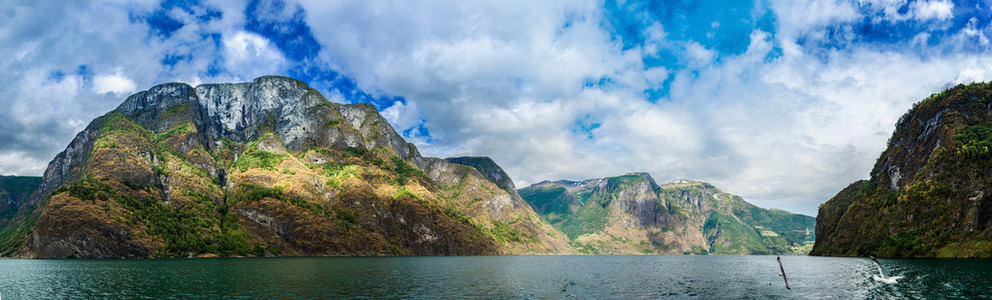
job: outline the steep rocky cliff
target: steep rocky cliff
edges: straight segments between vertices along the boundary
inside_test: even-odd
[[[580,181],[546,181],[519,190],[520,194],[542,217],[569,237],[573,246],[580,252],[602,254],[660,253],[671,254],[753,254],[804,253],[813,239],[814,218],[782,211],[762,209],[744,201],[741,197],[725,193],[706,183],[684,180],[678,180],[659,185],[647,173],[632,173],[621,176]]]
[[[913,257],[992,257],[992,85],[985,83],[956,86],[919,102],[899,120],[886,150],[882,153],[871,172],[871,179],[854,182],[820,207],[817,218],[817,239],[811,255]]]
[[[149,257],[259,255],[431,255],[519,253],[566,253],[571,251],[561,235],[535,215],[527,206],[513,205],[512,196],[475,169],[434,158],[421,157],[415,146],[403,140],[373,106],[361,104],[343,105],[330,102],[303,82],[284,77],[261,77],[249,83],[189,85],[178,83],[162,84],[128,97],[117,109],[93,121],[50,163],[39,189],[31,197],[15,227],[21,228],[0,251],[23,257]]]

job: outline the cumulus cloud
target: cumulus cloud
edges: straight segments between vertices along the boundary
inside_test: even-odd
[[[953,13],[952,13],[954,6],[953,2],[945,0],[940,1],[917,1],[910,4],[910,9],[912,12],[912,17],[917,20],[929,20],[933,19],[938,20],[947,20],[953,17]]]
[[[771,7],[776,14],[777,19],[780,25],[778,29],[779,33],[786,42],[791,42],[800,35],[812,30],[819,30],[831,24],[845,23],[855,21],[864,17],[853,1],[835,0],[781,0],[779,1],[771,1]]]
[[[914,1],[900,0],[867,0],[865,1],[860,1],[869,11],[880,12],[879,16],[874,20],[877,22],[883,21],[896,22],[901,22],[910,20],[921,21],[944,21],[953,18],[954,3],[947,0],[918,0]]]
[[[119,70],[114,74],[106,75],[98,75],[93,78],[93,91],[98,94],[112,93],[118,96],[124,96],[136,90],[137,86],[132,80],[120,74]]]
[[[240,31],[235,33],[225,35],[223,42],[225,65],[228,71],[239,76],[245,76],[240,80],[249,80],[261,76],[276,73],[284,67],[286,60],[280,51],[273,46],[267,39],[256,34]]]
[[[208,82],[233,81],[240,78],[225,70],[224,59],[225,52],[217,46],[229,31],[235,36],[243,24],[244,2],[234,9],[229,1],[202,4],[184,3],[182,7],[156,1],[3,1],[0,7],[0,55],[7,59],[1,60],[0,87],[0,106],[8,107],[0,112],[0,174],[40,175],[57,152],[62,151],[72,138],[94,118],[114,108],[130,93],[159,83],[173,81],[201,81]],[[260,41],[249,36],[244,38],[245,51],[235,54],[258,54],[269,66],[252,68],[246,64],[233,64],[236,72],[276,72],[271,54]]]
[[[91,119],[116,105],[113,93],[101,94],[94,92],[94,85],[108,83],[102,78],[95,83],[94,73],[112,73],[120,65],[112,60],[127,57],[133,66],[154,66],[141,59],[139,43],[118,37],[122,35],[141,33],[128,26],[121,26],[128,23],[126,11],[114,9],[111,5],[98,4],[66,3],[59,1],[27,1],[0,5],[0,36],[0,56],[8,58],[0,61],[0,68],[6,70],[0,74],[0,93],[5,95],[0,102],[6,109],[0,110],[1,128],[3,140],[0,144],[0,172],[28,175],[40,175],[51,158],[67,144],[69,139]],[[101,28],[107,31],[95,31],[91,28]],[[88,24],[86,29],[78,24]]]

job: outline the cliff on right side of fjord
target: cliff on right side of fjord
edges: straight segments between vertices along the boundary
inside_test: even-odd
[[[835,256],[924,257],[992,257],[992,83],[979,83],[953,87],[919,102],[900,119],[885,151],[880,155],[868,179],[855,182],[821,205],[817,217],[816,241],[810,255]]]

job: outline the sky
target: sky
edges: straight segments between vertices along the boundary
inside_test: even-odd
[[[992,76],[992,1],[810,0],[550,1],[378,0],[340,1],[253,0],[249,1],[70,1],[0,0],[0,135],[0,174],[41,176],[50,161],[93,119],[111,110],[131,94],[165,82],[208,83],[249,81],[264,74],[300,78],[337,103],[373,103],[401,134],[426,156],[490,156],[522,187],[545,180],[598,178],[636,171],[649,172],[659,182],[682,178],[709,182],[758,206],[814,215],[819,206],[851,182],[866,178],[899,119],[914,103],[955,84],[988,81]]]

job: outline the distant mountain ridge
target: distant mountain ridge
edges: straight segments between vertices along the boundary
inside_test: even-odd
[[[41,183],[42,178],[33,176],[0,176],[0,228],[3,228],[14,217],[21,206],[26,203],[33,192],[38,188]]]
[[[660,185],[647,173],[629,173],[621,176],[575,181],[544,181],[519,190],[520,194],[542,217],[569,237],[573,246],[580,252],[598,254],[777,254],[782,253],[805,254],[814,239],[815,218],[776,210],[762,209],[744,201],[740,196],[728,194],[707,183],[685,180],[676,180]]]
[[[885,150],[877,160],[868,180],[855,181],[819,207],[817,223],[817,240],[810,255],[901,257],[992,257],[992,83],[978,83],[957,86],[933,95],[913,106],[898,122]]]

